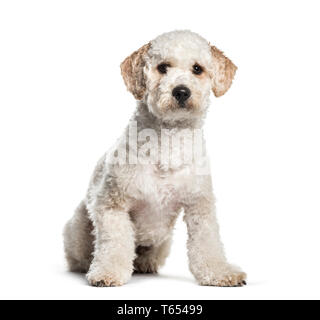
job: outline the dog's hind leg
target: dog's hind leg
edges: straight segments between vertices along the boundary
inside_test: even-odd
[[[88,216],[88,212],[85,203],[82,201],[76,210],[74,215],[72,219],[67,223],[64,229],[64,240],[65,254],[68,265],[70,271],[74,272],[78,272],[85,273],[87,272],[91,263],[92,259],[94,237],[92,234],[93,227],[91,222]]]
[[[137,246],[136,251],[137,257],[134,262],[134,269],[136,273],[157,273],[160,267],[164,265],[165,261],[168,256],[170,252],[171,242],[171,237],[158,246],[149,246],[151,247]]]

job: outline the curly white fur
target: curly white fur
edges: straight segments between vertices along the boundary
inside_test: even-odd
[[[230,87],[236,68],[222,53],[197,34],[187,31],[174,31],[160,36],[128,57],[122,64],[122,73],[128,88],[139,101],[136,111],[126,131],[109,153],[105,154],[96,167],[90,183],[87,195],[76,211],[74,216],[65,227],[65,251],[70,270],[82,272],[86,272],[89,283],[96,286],[116,286],[125,284],[130,278],[133,272],[156,272],[164,263],[169,253],[172,231],[179,213],[183,210],[189,236],[188,245],[188,253],[191,271],[201,285],[226,286],[242,286],[245,282],[246,275],[235,267],[227,263],[220,238],[215,212],[215,203],[212,191],[210,174],[196,174],[194,161],[183,163],[176,161],[177,147],[173,146],[169,151],[173,165],[166,166],[158,160],[150,161],[150,153],[138,151],[140,146],[144,151],[147,145],[153,155],[151,157],[162,156],[164,139],[157,139],[165,133],[170,138],[179,140],[179,136],[185,129],[201,129],[208,105],[211,90],[218,96],[224,94]],[[180,85],[187,86],[192,93],[185,106],[181,108],[172,94],[172,89]],[[135,147],[128,137],[128,132],[132,126],[136,126],[140,139]],[[125,154],[125,163],[115,163],[115,151]],[[164,62],[170,65],[166,74],[161,74],[156,67]],[[139,134],[151,129],[157,136],[143,143],[146,134]],[[204,68],[202,75],[196,75],[191,71],[195,63]],[[139,153],[139,161],[128,162],[128,152]]]

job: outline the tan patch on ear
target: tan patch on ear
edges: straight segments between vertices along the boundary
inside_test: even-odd
[[[237,68],[230,59],[225,56],[222,51],[221,51],[214,46],[211,46],[211,52],[213,56],[215,69],[214,71],[212,83],[212,89],[216,97],[219,97],[226,93],[226,91],[230,88],[233,79],[236,72]]]
[[[151,45],[151,43],[148,43],[133,53],[122,62],[121,67],[121,73],[127,88],[134,96],[137,100],[141,100],[143,98],[146,88],[146,81],[144,72],[145,60],[145,56]]]

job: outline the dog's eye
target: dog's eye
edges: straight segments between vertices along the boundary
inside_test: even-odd
[[[164,74],[168,73],[167,72],[168,67],[170,67],[170,64],[166,63],[161,63],[163,64],[159,64],[157,68],[159,72],[159,73]]]
[[[194,64],[193,67],[193,73],[197,75],[199,75],[203,73],[203,69],[200,65],[196,64]]]

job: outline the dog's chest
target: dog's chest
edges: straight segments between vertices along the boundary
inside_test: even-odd
[[[181,198],[190,184],[190,176],[188,167],[184,167],[179,170],[169,171],[171,170],[162,170],[156,165],[145,165],[137,168],[133,178],[128,189],[130,196],[137,200],[141,200],[155,205],[159,208],[165,208],[176,203],[181,202]]]
[[[152,245],[156,243],[160,243],[168,237],[170,231],[173,227],[181,207],[181,202],[187,182],[186,180],[188,176],[183,170],[175,172],[161,172],[157,166],[151,166],[144,166],[136,171],[134,178],[129,186],[128,191],[133,199],[131,207],[131,216],[136,228],[136,232],[137,242],[141,245]]]

